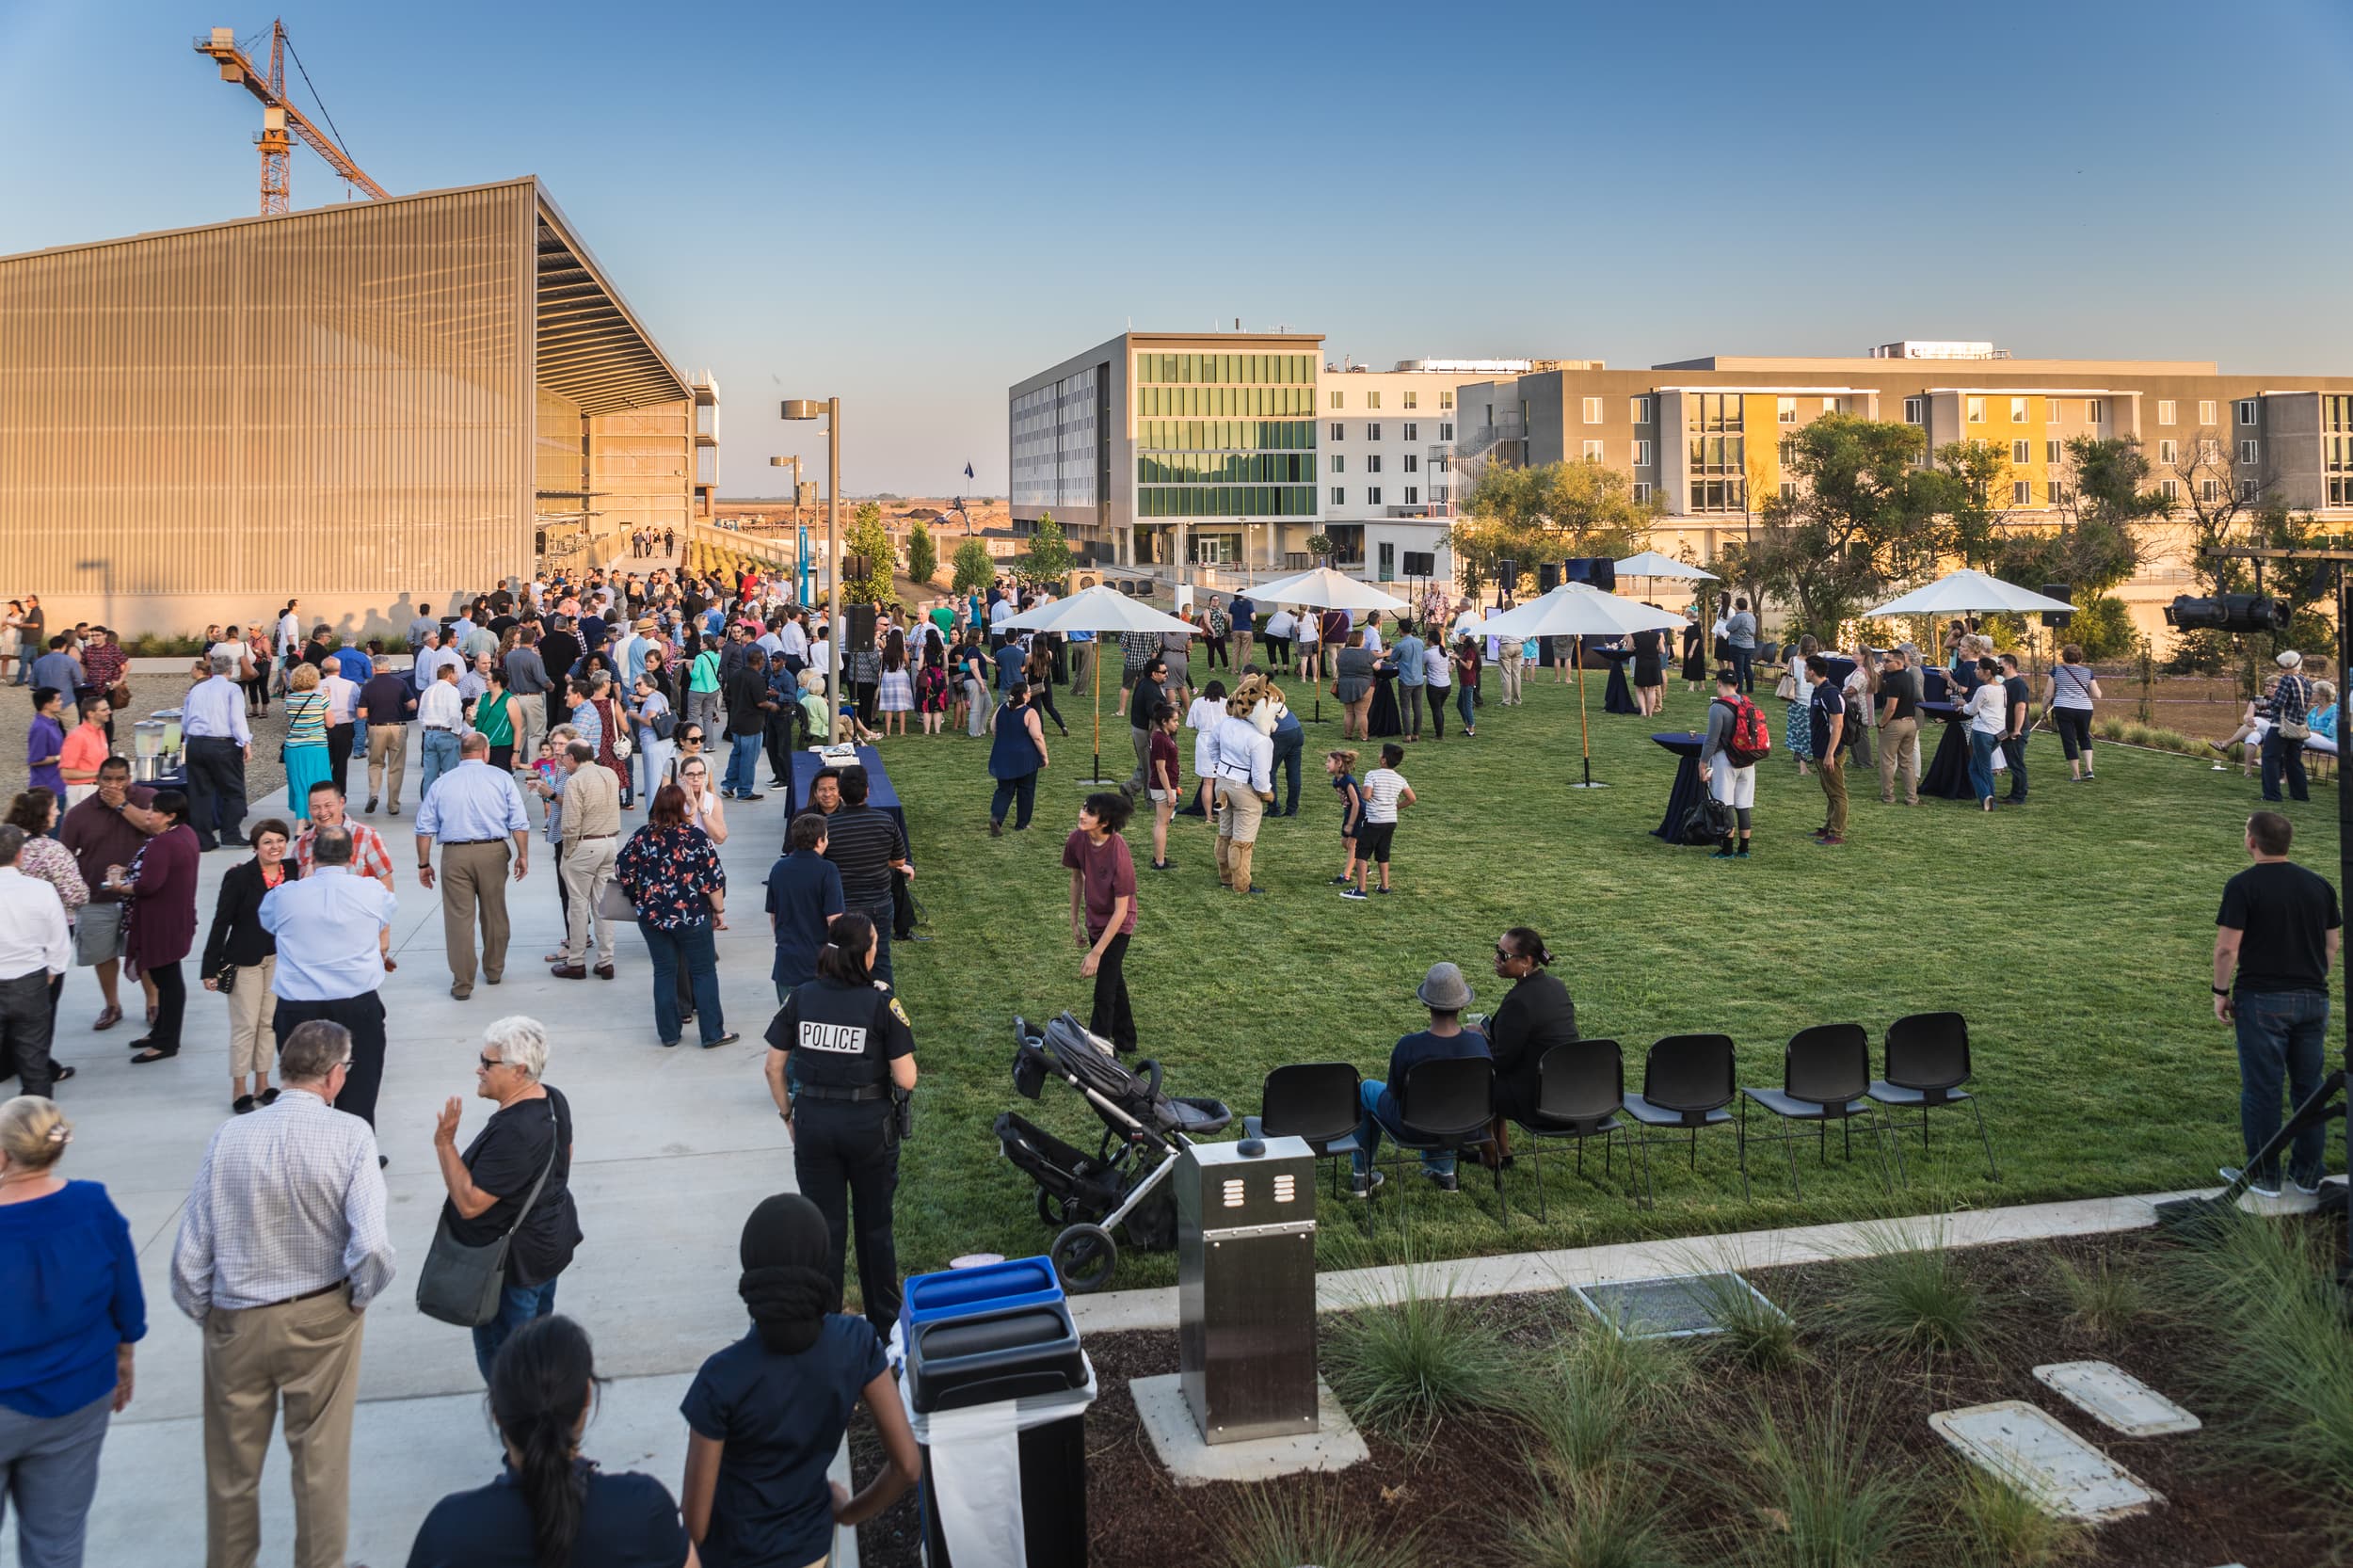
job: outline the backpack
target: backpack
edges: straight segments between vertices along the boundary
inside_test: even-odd
[[[1755,704],[1744,696],[1729,704],[1734,712],[1732,731],[1724,749],[1726,757],[1735,767],[1752,766],[1770,756],[1771,742],[1765,718]]]

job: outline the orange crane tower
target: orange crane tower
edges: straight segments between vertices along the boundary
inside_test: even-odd
[[[290,47],[282,20],[275,20],[272,27],[269,69],[265,76],[234,40],[233,29],[215,27],[208,37],[194,40],[194,49],[217,62],[221,80],[243,85],[264,106],[264,129],[254,137],[261,153],[261,213],[266,215],[290,211],[290,130],[328,162],[344,179],[378,200],[390,194],[359,168],[327,133],[322,131],[285,97],[283,63]]]

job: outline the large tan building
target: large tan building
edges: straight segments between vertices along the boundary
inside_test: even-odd
[[[52,625],[89,618],[127,631],[189,632],[227,616],[257,620],[296,597],[307,614],[352,629],[405,625],[420,598],[439,608],[546,560],[584,560],[600,539],[641,523],[684,530],[695,506],[698,450],[715,440],[715,388],[692,385],[676,370],[535,178],[0,257],[0,597],[40,593]]]

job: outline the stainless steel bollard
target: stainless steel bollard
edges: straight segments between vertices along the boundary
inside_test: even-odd
[[[1207,1444],[1314,1433],[1318,1423],[1314,1157],[1302,1139],[1286,1138],[1195,1144],[1180,1155],[1174,1176],[1179,1232],[1180,1362],[1183,1393]]]

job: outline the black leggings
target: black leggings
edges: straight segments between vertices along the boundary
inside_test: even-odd
[[[1097,965],[1089,1029],[1095,1033],[1112,1041],[1116,1050],[1133,1050],[1137,1045],[1137,1033],[1124,975],[1124,959],[1130,938],[1127,934],[1115,935],[1107,943]]]
[[[1057,730],[1066,733],[1068,728],[1059,712],[1052,696],[1052,686],[1049,680],[1042,686],[1039,696],[1035,700],[1037,705],[1055,726]]]
[[[2080,755],[2089,760],[2092,748],[2091,710],[2054,707],[2049,710],[2061,741],[2064,758],[2072,762]]]
[[[169,964],[151,967],[144,971],[156,987],[158,1007],[156,1019],[147,1037],[152,1048],[166,1051],[175,1051],[179,1048],[186,1001],[186,984],[181,963],[177,961]]]

